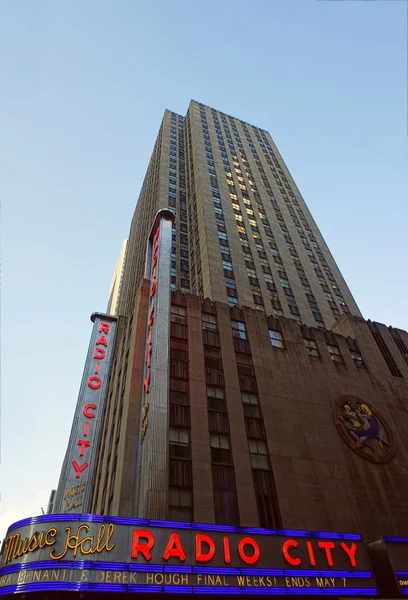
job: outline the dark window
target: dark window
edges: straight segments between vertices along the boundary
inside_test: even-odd
[[[319,357],[319,353],[316,342],[314,340],[304,339],[303,339],[305,347],[306,347],[308,355],[312,357]]]
[[[186,324],[186,309],[182,307],[171,305],[170,321],[174,323]]]
[[[215,411],[226,412],[226,407],[224,389],[219,387],[211,386],[207,386],[206,391],[207,389],[207,394],[208,408]]]
[[[274,529],[278,528],[282,526],[278,502],[276,495],[276,491],[272,473],[267,471],[260,471],[254,470],[253,473],[257,507],[258,509],[259,523],[261,527],[266,527]]]
[[[244,322],[235,321],[231,321],[232,331],[234,337],[237,337],[245,340],[247,339],[246,334],[246,327]]]
[[[193,520],[192,499],[192,490],[184,488],[170,487],[169,490],[169,519],[179,521],[185,521],[190,522]]]
[[[217,318],[216,316],[211,314],[203,313],[202,316],[202,328],[205,330],[217,331]]]
[[[365,369],[366,367],[362,356],[360,352],[355,351],[351,351],[350,354],[357,368]]]
[[[204,360],[206,368],[217,369],[222,369],[221,353],[220,349],[210,346],[204,346]]]
[[[232,466],[218,465],[212,465],[213,487],[214,497],[215,519],[216,524],[231,525],[240,525],[235,479],[234,470]]]
[[[230,441],[228,436],[224,435],[212,434],[210,436],[211,454],[211,458],[212,462],[216,463],[231,464],[231,460]]]
[[[259,405],[259,399],[257,394],[246,392],[242,392],[241,394],[244,410],[244,416],[251,418],[259,418],[261,417]]]
[[[284,344],[283,334],[279,331],[271,330],[270,328],[269,332],[270,340],[273,347],[284,349],[285,347],[285,342]]]
[[[266,443],[264,441],[256,439],[250,439],[248,440],[251,464],[254,469],[269,469],[269,465],[267,447]]]
[[[171,458],[189,458],[189,431],[186,429],[171,427],[169,429],[169,452]]]
[[[339,348],[337,346],[329,345],[328,343],[327,347],[330,355],[331,360],[338,363],[342,363],[343,362]]]
[[[169,399],[170,403],[182,405],[188,405],[188,394],[181,391],[170,390],[169,393]]]

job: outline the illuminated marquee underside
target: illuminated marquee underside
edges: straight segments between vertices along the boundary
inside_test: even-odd
[[[93,591],[206,593],[296,595],[376,596],[377,592],[369,561],[359,535],[351,534],[246,528],[86,515],[64,515],[43,516],[18,522],[9,528],[0,563],[0,595],[22,592],[77,589]]]

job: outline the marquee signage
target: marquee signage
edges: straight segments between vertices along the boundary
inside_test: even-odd
[[[10,593],[18,586],[18,591],[67,589],[76,581],[76,589],[133,592],[151,591],[156,592],[177,591],[187,593],[246,593],[357,596],[375,596],[377,592],[368,558],[359,535],[351,534],[246,528],[120,518],[88,515],[48,515],[18,522],[9,529],[3,548],[0,566],[0,594]]]
[[[88,504],[90,496],[94,465],[104,405],[105,395],[115,337],[117,318],[109,315],[94,313],[91,318],[94,324],[86,361],[74,419],[67,451],[63,465],[54,505],[56,512],[63,513],[75,512],[80,513],[89,510]]]

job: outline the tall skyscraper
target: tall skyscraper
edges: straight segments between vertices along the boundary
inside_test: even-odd
[[[93,347],[103,328],[110,331],[111,371],[106,365],[97,427],[90,449],[75,439],[87,418],[80,402],[55,504],[71,510],[148,518],[271,527],[284,526],[352,530],[356,521],[360,531],[373,531],[372,516],[364,515],[341,491],[343,511],[330,512],[324,486],[334,495],[337,491],[336,468],[347,481],[347,495],[360,495],[352,475],[362,457],[352,456],[335,430],[332,414],[337,399],[349,397],[347,408],[355,415],[375,397],[378,410],[386,413],[383,426],[394,418],[380,389],[389,378],[394,394],[406,392],[408,334],[363,319],[349,289],[268,132],[193,101],[185,118],[166,110],[131,224],[114,322],[100,314],[95,325],[85,377],[95,384]],[[389,469],[404,469],[395,453],[395,435],[384,431],[384,442],[372,449],[372,462],[389,463]],[[85,468],[87,491],[76,494],[76,474],[89,453]],[[290,497],[303,496],[301,509]],[[368,416],[354,422],[368,426]]]
[[[319,230],[285,164],[268,132],[198,103],[192,100],[185,118],[169,111],[165,113],[132,222],[120,313],[128,315],[134,305],[134,295],[143,273],[145,240],[155,213],[162,208],[171,207],[177,212],[172,251],[172,287],[233,305],[241,305],[260,309],[278,316],[292,318],[311,326],[330,327],[339,314],[361,314]]]
[[[107,311],[108,314],[113,315],[117,315],[118,302],[121,290],[126,253],[128,239],[125,239],[122,244],[119,257],[116,265],[112,279]]]
[[[47,515],[22,520],[10,527],[0,558],[0,594],[33,593],[58,598],[60,593],[119,596],[124,592],[263,594],[376,596],[378,587],[382,598],[402,597],[407,592],[408,486],[408,332],[364,319],[268,132],[192,101],[185,118],[166,110],[133,218],[127,247],[115,270],[107,314],[94,313],[92,334],[69,442],[56,492],[52,494]],[[371,565],[363,542],[373,542],[370,546]]]

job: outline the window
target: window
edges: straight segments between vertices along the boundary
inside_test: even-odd
[[[170,427],[169,432],[169,449],[170,457],[175,458],[189,458],[189,431],[186,429]]]
[[[217,320],[216,316],[211,314],[203,313],[202,316],[202,328],[205,330],[216,331],[217,329]]]
[[[257,469],[269,469],[269,464],[268,460],[266,443],[260,440],[250,439],[248,441],[252,468]]]
[[[211,457],[212,462],[219,463],[231,464],[231,459],[230,444],[229,437],[224,435],[215,435],[210,435]]]
[[[269,330],[270,341],[271,341],[272,346],[279,348],[284,349],[285,347],[283,336],[281,332],[273,330]]]
[[[246,332],[246,327],[244,322],[235,321],[231,321],[232,331],[234,337],[237,337],[245,340],[247,339]]]
[[[239,303],[238,298],[234,297],[228,296],[227,300],[230,307],[234,306],[238,306]]]
[[[355,351],[351,351],[350,354],[357,368],[365,369],[366,367],[362,357],[361,353]]]
[[[192,492],[189,488],[169,487],[169,519],[172,520],[192,522],[191,521],[193,517],[192,510]]]
[[[186,324],[186,309],[182,307],[172,305],[171,308],[170,321],[174,323]]]
[[[342,363],[342,359],[340,351],[338,347],[336,346],[331,345],[327,345],[328,350],[332,361],[340,363]]]
[[[219,387],[211,386],[207,386],[207,395],[208,409],[222,412],[226,412],[225,398],[224,389]]]
[[[235,280],[232,278],[228,277],[224,277],[225,283],[227,288],[231,288],[235,289],[236,287]]]
[[[211,347],[213,346],[204,345],[204,362],[206,368],[218,369],[222,369],[221,352],[219,348]]]
[[[307,350],[308,355],[312,357],[319,357],[319,353],[318,351],[316,342],[314,340],[304,339],[304,344]]]
[[[257,394],[242,392],[241,396],[244,408],[244,416],[252,418],[260,418],[259,399]]]
[[[169,392],[169,400],[170,404],[187,405],[188,405],[188,394],[185,392],[171,389]]]

